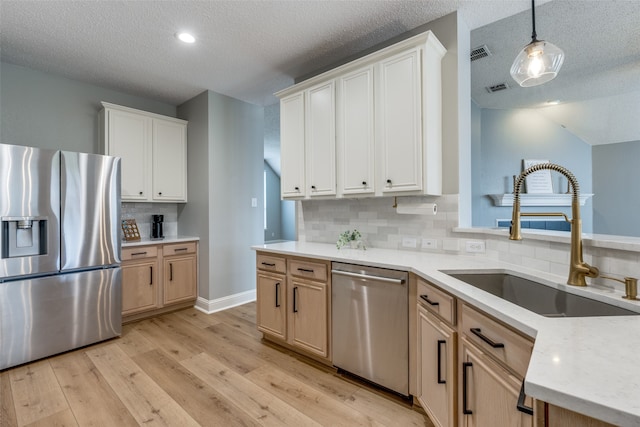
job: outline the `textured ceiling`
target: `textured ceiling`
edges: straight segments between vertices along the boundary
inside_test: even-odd
[[[536,7],[536,28],[539,39],[554,43],[565,51],[565,61],[556,79],[543,85],[529,88],[520,88],[509,75],[511,63],[521,48],[531,40],[531,15],[529,10],[471,31],[471,48],[485,44],[494,55],[472,62],[472,98],[480,107],[505,109],[510,108],[540,107],[538,112],[562,125],[592,145],[640,140],[640,39],[640,0],[596,1],[574,0],[557,0]],[[510,89],[490,94],[485,88],[503,82],[509,83]],[[544,107],[544,102],[559,99],[561,105]]]
[[[529,8],[529,0],[523,0],[319,1],[118,1],[112,0],[48,1],[0,0],[0,54],[3,61],[142,96],[177,105],[208,89],[259,105],[268,105],[277,101],[272,94],[292,84],[294,79],[341,60],[460,8],[471,29]],[[184,45],[173,37],[180,30],[191,31],[199,39],[194,45]]]

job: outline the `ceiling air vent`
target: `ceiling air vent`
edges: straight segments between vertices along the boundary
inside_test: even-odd
[[[506,83],[500,83],[495,85],[486,87],[486,90],[490,93],[492,93],[504,90],[509,89],[509,85]]]
[[[472,49],[470,55],[470,59],[472,62],[479,59],[490,56],[492,55],[487,46],[486,45],[482,45],[482,46]]]

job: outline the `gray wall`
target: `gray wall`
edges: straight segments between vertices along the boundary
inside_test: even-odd
[[[281,222],[282,216],[280,194],[280,178],[273,170],[269,164],[265,160],[264,164],[266,192],[266,219],[267,225],[264,231],[264,241],[278,240],[282,240],[282,220]]]
[[[637,186],[638,178],[635,174],[639,167],[638,162],[640,158],[640,141],[593,146],[593,189],[594,233],[640,237],[640,223],[637,219],[640,208],[640,191]]]
[[[98,113],[101,107],[100,100],[165,115],[175,117],[176,113],[175,106],[72,80],[8,63],[0,62],[0,142],[10,144],[93,153],[102,153],[98,133]]]
[[[473,209],[473,226],[493,227],[497,218],[510,220],[512,208],[508,207],[495,207],[487,195],[513,192],[513,175],[518,175],[522,170],[522,159],[544,159],[564,166],[574,173],[579,182],[581,193],[592,193],[592,163],[591,146],[565,129],[532,110],[503,110],[481,109],[480,113],[481,121],[479,127],[477,123],[477,110],[473,113],[474,120],[472,129],[475,133],[471,140],[477,145],[480,140],[479,156],[477,155],[478,147],[474,146],[475,154],[472,171],[474,178],[472,186],[474,204]],[[583,232],[592,232],[592,202],[590,198],[582,209]],[[552,173],[554,192],[565,192],[567,187],[566,179],[558,174]],[[526,207],[526,212],[563,211],[571,217],[570,208]],[[476,134],[480,130],[480,137]]]
[[[213,92],[207,91],[178,107],[178,116],[190,122],[189,132],[193,129],[197,133],[194,151],[192,153],[190,132],[189,167],[189,203],[181,207],[178,218],[179,229],[198,234],[208,251],[201,253],[201,284],[199,295],[209,301],[255,289],[255,254],[249,246],[263,243],[263,108]],[[257,198],[257,207],[251,207],[251,198]],[[190,163],[194,156],[200,157],[195,163]]]

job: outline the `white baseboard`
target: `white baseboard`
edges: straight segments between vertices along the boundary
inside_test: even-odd
[[[199,296],[196,301],[195,308],[205,313],[210,314],[247,303],[256,300],[256,289],[247,291],[227,296],[213,300],[208,300]]]

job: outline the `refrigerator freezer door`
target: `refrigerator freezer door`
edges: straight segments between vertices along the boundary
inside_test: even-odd
[[[100,266],[117,265],[121,260],[120,223],[120,158],[107,156],[61,151],[61,229],[61,270],[65,271],[86,269]]]
[[[51,276],[26,280],[0,283],[0,370],[117,336],[121,334],[121,268],[105,269]]]
[[[59,188],[60,153],[56,151],[28,147],[0,144],[0,280],[20,276],[52,273],[59,269],[59,250],[60,246],[59,233],[60,192]]]

